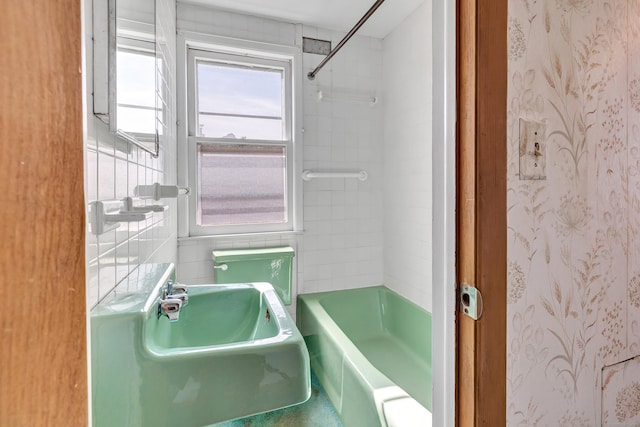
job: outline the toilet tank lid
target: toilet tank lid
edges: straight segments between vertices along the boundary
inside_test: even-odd
[[[288,246],[284,247],[262,248],[239,249],[217,250],[212,251],[212,257],[215,262],[220,263],[247,260],[251,260],[272,259],[286,257],[293,257],[295,253],[294,249]]]

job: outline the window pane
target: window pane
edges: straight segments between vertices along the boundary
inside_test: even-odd
[[[118,128],[126,132],[155,134],[156,128],[156,94],[155,85],[156,67],[155,56],[146,53],[127,50],[118,50],[117,55],[118,66],[117,71],[117,122]]]
[[[154,135],[156,130],[155,126],[156,122],[156,113],[155,109],[140,108],[134,107],[124,107],[119,105],[117,108],[117,123],[119,128],[128,132],[150,134]]]
[[[143,53],[139,53],[126,50],[118,50],[117,55],[117,100],[118,104],[128,104],[155,108],[155,81],[156,73],[155,56]]]
[[[205,226],[247,224],[286,223],[287,219],[286,178],[286,149],[281,147],[250,145],[198,145],[198,169],[200,176],[199,184],[200,188],[198,202],[198,225]]]
[[[283,125],[282,120],[275,120],[255,118],[202,115],[201,113],[199,121],[200,126],[199,131],[199,136],[215,138],[246,139],[279,140],[283,140]]]
[[[222,137],[228,133],[233,133],[240,137],[248,137],[258,139],[283,140],[282,128],[283,106],[283,70],[279,69],[253,68],[242,66],[217,63],[209,61],[197,61],[197,79],[198,119],[205,135],[213,137]],[[218,135],[218,128],[207,121],[204,117],[215,117],[217,122],[222,122],[238,116],[247,119],[256,119],[265,123],[269,120],[274,121],[266,126],[247,125],[252,127],[250,132],[242,130],[220,131],[225,133]],[[210,131],[204,127],[213,126]]]

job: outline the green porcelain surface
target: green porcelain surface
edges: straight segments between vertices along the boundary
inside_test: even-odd
[[[411,398],[427,409],[431,411],[432,389],[431,358],[431,314],[384,287],[371,287],[360,289],[302,295],[298,295],[297,322],[309,349],[312,367],[337,410],[346,427],[370,427],[382,425],[384,403],[403,398]]]
[[[319,382],[316,376],[311,371],[311,396],[309,400],[303,404],[257,415],[216,424],[214,427],[343,427],[338,415]]]
[[[212,252],[213,262],[218,266],[225,264],[229,267],[225,270],[221,269],[215,269],[215,283],[249,283],[258,280],[270,283],[286,306],[291,303],[292,260],[295,251],[289,246],[283,247],[270,248],[217,250]]]
[[[164,316],[154,319],[148,319],[145,332],[146,338],[145,342],[150,352],[158,354],[167,353],[173,350],[185,351],[191,348],[206,347],[215,347],[263,340],[275,337],[279,332],[278,323],[270,320],[271,318],[269,302],[260,289],[254,286],[243,284],[244,285],[214,287],[210,286],[200,287],[192,286],[189,291],[189,301],[187,306],[183,308],[178,322],[171,322]]]
[[[309,356],[303,339],[270,284],[217,285],[201,285],[189,287],[189,304],[182,309],[178,322],[171,323],[164,317],[158,318],[156,302],[160,294],[159,279],[163,283],[172,275],[173,265],[161,265],[127,289],[119,289],[91,312],[93,427],[174,425],[183,427],[202,426],[285,407],[306,401],[310,393]]]

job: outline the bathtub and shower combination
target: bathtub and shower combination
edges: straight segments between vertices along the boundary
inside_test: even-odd
[[[431,314],[383,286],[367,288],[299,295],[297,306],[297,324],[307,344],[312,367],[345,425],[351,427],[414,427],[430,427],[432,394],[431,351]]]

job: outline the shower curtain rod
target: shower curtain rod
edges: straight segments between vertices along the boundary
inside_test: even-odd
[[[385,0],[377,0],[372,6],[365,14],[337,45],[330,52],[314,70],[308,73],[307,77],[311,80],[315,79],[316,75],[332,58],[349,40],[359,29],[371,16]]]

